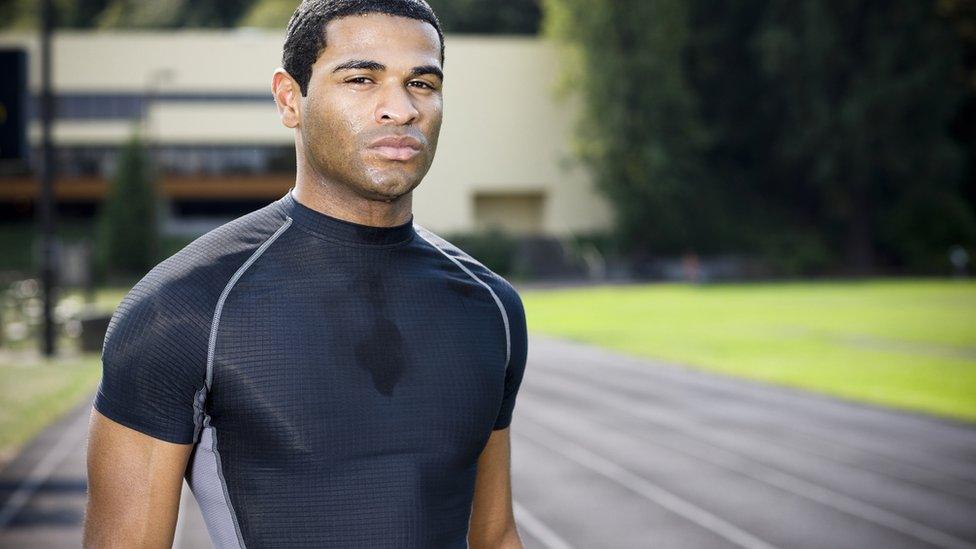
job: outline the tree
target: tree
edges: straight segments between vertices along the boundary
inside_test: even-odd
[[[539,30],[542,14],[540,0],[427,0],[437,15],[444,32],[461,33],[506,34],[536,34]]]
[[[976,236],[976,221],[960,193],[962,155],[948,128],[960,107],[963,91],[952,75],[961,62],[959,44],[946,22],[938,18],[932,3],[913,0],[806,0],[802,1],[772,0],[767,3],[762,30],[756,41],[761,66],[769,82],[775,83],[766,95],[781,113],[777,145],[770,150],[768,164],[780,178],[789,178],[800,196],[810,196],[823,233],[834,245],[845,251],[846,270],[859,273],[873,272],[882,256],[888,256],[892,265],[931,269],[950,245]]]
[[[976,0],[937,0],[938,12],[952,24],[963,47],[963,65],[957,72],[957,79],[966,90],[963,106],[957,113],[953,127],[953,134],[956,140],[966,152],[967,173],[964,177],[964,194],[969,204],[976,204],[976,126],[973,122],[976,118]]]
[[[720,248],[725,222],[716,185],[702,165],[702,155],[710,138],[699,120],[696,98],[689,86],[683,60],[689,38],[688,3],[682,0],[592,0],[547,0],[545,33],[567,45],[568,62],[565,83],[581,96],[583,107],[577,126],[575,148],[579,157],[591,168],[597,187],[607,195],[616,210],[616,231],[625,251],[639,255],[681,253],[689,248],[706,253]]]
[[[459,33],[517,34],[537,34],[542,16],[539,0],[427,0],[437,15],[444,32]],[[297,5],[296,0],[257,0],[251,4],[250,8],[237,24],[244,26],[251,26],[271,28],[284,28]]]
[[[253,3],[245,14],[238,23],[239,26],[284,29],[297,6],[297,2],[293,0],[258,0]]]
[[[54,0],[57,16],[58,26],[74,28],[166,28],[189,27],[233,27],[254,0],[155,0],[151,2],[136,0]],[[0,27],[25,28],[37,28],[40,14],[40,3],[33,0],[0,0]]]
[[[941,270],[949,245],[976,243],[976,217],[963,189],[964,157],[950,127],[964,115],[961,99],[969,93],[964,75],[959,35],[931,3],[912,0],[731,0],[724,2],[657,0],[546,0],[546,34],[566,43],[566,81],[579,93],[583,106],[577,132],[577,153],[615,206],[622,247],[634,253],[671,255],[684,250],[758,252],[770,257],[792,255],[791,263],[805,273],[832,265],[836,271],[867,273],[890,269],[930,272]],[[969,29],[965,8],[952,17],[960,29]],[[970,0],[942,0],[945,5],[971,7]],[[972,135],[969,126],[955,135]]]
[[[97,26],[104,28],[164,28],[207,27],[224,28],[234,26],[254,0],[155,0],[151,2],[132,0],[111,0],[96,18]]]
[[[99,212],[96,237],[96,261],[101,277],[142,275],[153,266],[157,258],[159,246],[159,234],[157,222],[157,199],[154,187],[152,169],[143,144],[138,134],[134,134],[120,151],[117,168]]]

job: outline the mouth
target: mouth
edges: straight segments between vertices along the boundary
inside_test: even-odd
[[[368,148],[378,156],[386,160],[405,161],[412,159],[422,151],[420,149],[407,146],[376,146]]]
[[[369,150],[374,151],[376,155],[386,160],[401,161],[407,161],[418,155],[422,150],[422,146],[421,141],[412,136],[406,135],[389,135],[372,142],[369,146]]]

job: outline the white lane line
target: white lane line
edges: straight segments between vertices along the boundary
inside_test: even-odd
[[[881,508],[773,468],[766,464],[755,463],[757,471],[751,471],[728,457],[735,454],[741,459],[750,459],[719,444],[714,443],[696,434],[690,429],[693,425],[676,426],[671,422],[663,421],[654,413],[647,414],[642,401],[623,394],[572,381],[568,381],[558,376],[553,376],[545,381],[548,387],[558,386],[577,397],[598,396],[601,403],[628,415],[676,430],[712,448],[708,454],[685,450],[671,450],[732,470],[788,492],[817,502],[834,509],[940,547],[975,549],[975,545],[950,534]],[[641,434],[640,436],[658,444],[665,445]],[[577,415],[576,420],[582,419],[582,415]],[[587,420],[599,424],[595,419]],[[724,459],[720,458],[724,451]]]
[[[895,479],[943,494],[953,495],[969,499],[976,499],[976,485],[954,474],[902,460],[883,454],[801,432],[803,426],[793,424],[790,429],[791,437],[801,437],[815,446],[809,447],[789,441],[766,435],[751,433],[748,437],[764,444],[772,445],[787,451],[814,457],[874,475]],[[618,381],[611,381],[612,376],[605,372],[596,375],[580,370],[569,371],[565,368],[557,368],[536,363],[535,370],[565,378],[582,378],[616,388],[646,392],[647,396],[661,394],[662,389],[648,374],[646,382],[622,379]],[[846,454],[852,451],[872,459],[880,459],[890,466],[896,467],[900,471],[894,473],[887,467],[883,470],[867,469],[858,459],[852,464],[848,458],[838,456],[834,449]],[[663,388],[664,394],[681,399],[680,391],[671,391]],[[695,395],[693,390],[687,390],[683,399],[687,400]],[[744,396],[740,400],[748,404],[748,399]],[[707,394],[699,397],[708,399]]]
[[[558,337],[532,334],[539,344],[535,348],[543,346],[573,357],[581,357],[592,365],[599,367],[615,367],[643,374],[652,374],[658,382],[663,378],[678,386],[695,386],[712,392],[736,395],[747,393],[759,400],[789,405],[794,412],[811,413],[846,425],[852,416],[873,421],[887,421],[891,419],[891,411],[881,406],[874,406],[824,394],[811,392],[772,383],[752,380],[719,372],[713,372],[685,364],[649,357],[643,357],[634,354]],[[896,412],[900,437],[915,434],[921,437],[927,437],[937,432],[942,434],[939,438],[950,438],[961,449],[976,450],[976,435],[967,424],[944,421],[921,414],[901,414]]]
[[[846,402],[839,398],[815,393],[803,394],[800,390],[741,379],[650,359],[599,348],[591,344],[583,344],[550,338],[543,344],[556,347],[554,354],[557,362],[538,360],[533,362],[562,364],[564,355],[573,357],[572,363],[603,374],[611,370],[636,374],[655,386],[657,391],[673,394],[681,394],[692,388],[705,392],[725,396],[745,397],[785,407],[785,413],[802,418],[805,413],[820,420],[846,425],[851,422],[842,414],[854,414],[859,418],[877,421],[890,412]],[[943,456],[932,453],[924,446],[900,444],[898,455],[893,455],[866,437],[837,439],[837,431],[808,423],[795,426],[796,433],[835,447],[855,450],[882,458],[890,462],[911,467],[947,478],[969,482],[976,481],[973,469],[966,464],[944,461]],[[918,427],[906,426],[905,430],[918,434],[921,439],[936,430],[947,432],[945,439],[958,439],[972,434],[964,428],[947,427],[946,423],[907,416],[898,416],[898,420],[914,420]],[[933,459],[940,461],[940,465],[935,468],[919,463]],[[958,448],[971,449],[973,444],[964,444]],[[661,387],[662,380],[672,388]]]
[[[65,434],[44,457],[24,478],[0,511],[0,529],[5,528],[17,515],[28,502],[33,495],[48,479],[72,453],[78,451],[78,445],[85,440],[87,433],[87,425],[90,418],[87,414],[82,414],[64,430]]]
[[[773,549],[773,546],[717,516],[670,492],[654,484],[647,479],[591,451],[568,440],[553,434],[541,424],[527,417],[523,409],[519,429],[524,439],[541,446],[611,480],[619,485],[696,524],[737,546],[747,549]],[[533,426],[526,430],[526,425]]]
[[[572,549],[572,546],[516,501],[513,500],[513,509],[516,521],[520,528],[524,529],[530,536],[540,542],[548,549]]]

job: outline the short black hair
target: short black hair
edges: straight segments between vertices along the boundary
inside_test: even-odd
[[[325,26],[331,20],[352,15],[361,15],[369,13],[379,13],[416,19],[430,23],[437,32],[440,42],[441,65],[444,63],[444,38],[439,21],[431,8],[425,0],[303,0],[290,19],[283,48],[282,66],[299,84],[302,96],[306,95],[313,65],[326,45]]]

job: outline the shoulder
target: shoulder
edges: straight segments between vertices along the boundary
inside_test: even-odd
[[[112,316],[102,351],[108,352],[113,343],[129,344],[135,333],[150,332],[156,340],[174,337],[197,339],[193,334],[209,330],[209,323],[222,290],[240,266],[288,220],[273,203],[217,227],[195,239],[180,250],[154,266],[127,292]]]
[[[472,256],[454,244],[430,230],[415,222],[414,227],[418,235],[422,239],[445,255],[465,270],[488,286],[501,302],[509,316],[524,316],[523,306],[520,295],[516,289],[507,279],[488,268],[476,258]]]
[[[287,227],[287,218],[273,204],[222,225],[199,237],[182,249],[155,266],[130,289],[114,312],[108,327],[102,349],[102,377],[94,404],[101,413],[119,423],[161,439],[178,443],[189,443],[196,440],[201,423],[198,395],[207,387],[208,350],[212,324],[220,297],[234,275],[258,249],[283,227]]]

